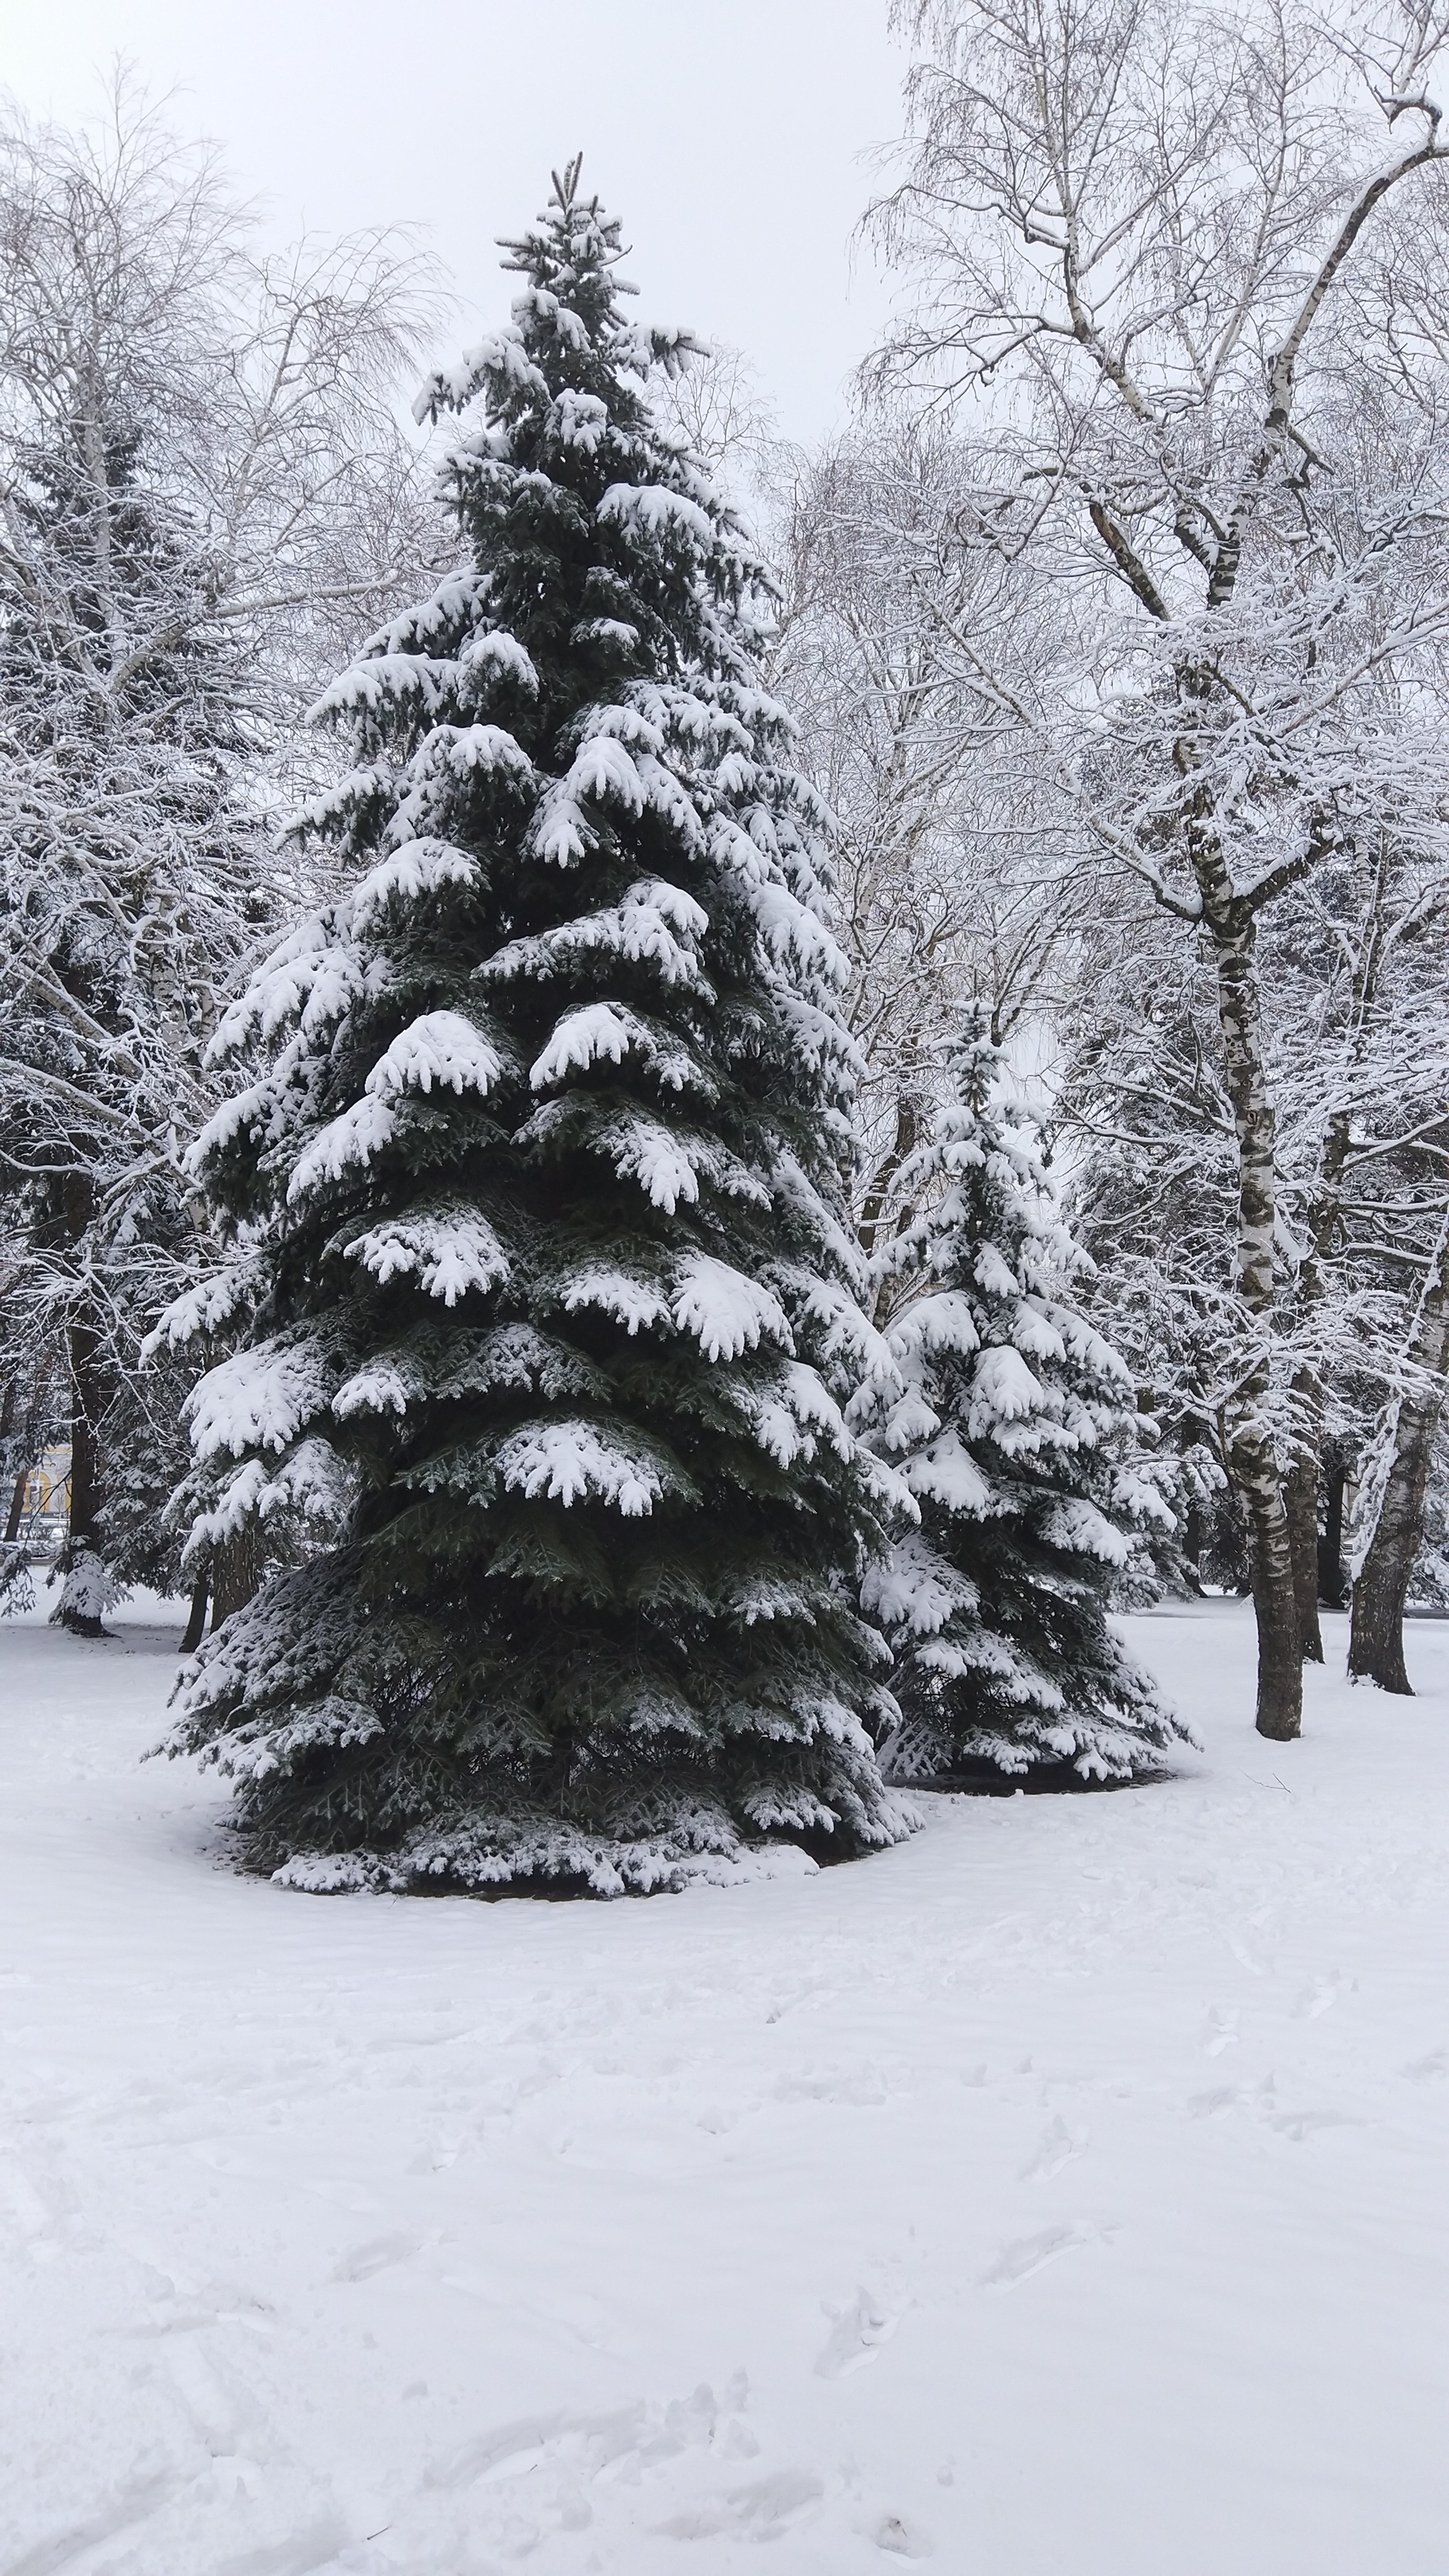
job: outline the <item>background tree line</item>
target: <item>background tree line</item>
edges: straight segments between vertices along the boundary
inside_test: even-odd
[[[866,1136],[854,1213],[888,1323],[894,1246],[921,1223],[946,1044],[966,996],[982,1003],[1096,1264],[1092,1313],[1132,1366],[1146,1466],[1175,1522],[1154,1544],[1159,1581],[1252,1589],[1260,1636],[1259,1726],[1297,1732],[1303,1658],[1322,1654],[1318,1604],[1353,1597],[1352,1668],[1401,1690],[1405,1599],[1444,1586],[1441,1415],[1449,1338],[1445,658],[1449,621],[1446,11],[1433,5],[1234,11],[1154,0],[912,0],[906,131],[868,225],[901,279],[900,323],[863,374],[851,427],[817,453],[784,449],[728,353],[686,371],[669,394],[675,423],[736,488],[776,569],[771,668],[833,814]],[[211,1278],[216,1252],[181,1153],[219,1096],[207,1046],[258,950],[319,894],[320,844],[278,841],[276,819],[327,783],[335,753],[297,717],[357,639],[447,559],[424,449],[399,426],[398,394],[435,334],[437,286],[406,244],[384,235],[263,259],[211,161],[180,146],[122,93],[103,134],[70,137],[7,120],[0,163],[0,741],[4,879],[0,892],[0,1435],[13,1541],[25,1471],[49,1442],[73,1451],[63,1618],[93,1624],[113,1582],[182,1580],[183,1397],[196,1352],[139,1351],[182,1286]],[[197,1618],[224,1619],[262,1570],[219,1538],[188,1561]]]

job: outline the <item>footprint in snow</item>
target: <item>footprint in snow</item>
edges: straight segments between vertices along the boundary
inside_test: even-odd
[[[1085,2222],[1072,2222],[1014,2242],[1005,2247],[992,2265],[979,2276],[979,2287],[1002,2291],[1014,2288],[1059,2257],[1085,2246],[1106,2241],[1105,2230]]]
[[[1236,2008],[1215,2006],[1209,2010],[1206,2038],[1204,2042],[1204,2052],[1210,2056],[1219,2056],[1228,2048],[1238,2044],[1240,2015]]]
[[[258,2177],[259,2169],[255,2163],[218,2139],[199,2139],[190,2142],[188,2152],[208,2169],[230,2178],[254,2179]]]
[[[1433,2080],[1449,2075],[1449,2047],[1441,2047],[1427,2055],[1404,2066],[1401,2071],[1404,2077],[1417,2082]]]
[[[1221,2086],[1190,2097],[1186,2105],[1187,2116],[1200,2119],[1217,2116],[1237,2108],[1252,2109],[1267,2117],[1276,2098],[1275,2079],[1270,2073],[1255,2090],[1238,2086]]]
[[[1186,2106],[1189,2117],[1200,2119],[1219,2116],[1252,2098],[1238,2086],[1220,2086],[1191,2097]]]
[[[329,2512],[306,2528],[296,2532],[280,2544],[267,2544],[226,2559],[226,2576],[311,2576],[338,2563],[340,2552],[347,2547],[349,2535],[345,2523]]]
[[[802,2073],[781,2078],[773,2088],[774,2099],[783,2102],[811,2100],[860,2107],[880,2107],[887,2099],[887,2089],[876,2071],[868,2066],[821,2073]]]
[[[695,2504],[655,2527],[662,2535],[683,2539],[710,2538],[732,2533],[755,2542],[775,2540],[797,2523],[824,2494],[823,2481],[811,2473],[787,2469]]]
[[[511,2475],[524,2475],[536,2467],[563,2435],[580,2428],[583,2422],[561,2412],[544,2417],[524,2418],[477,2436],[426,2470],[424,2484],[444,2489],[496,2482]],[[616,2456],[626,2455],[635,2448],[643,2408],[635,2408],[619,2419],[619,2440],[604,2444],[600,2467]]]
[[[189,2336],[171,2339],[165,2353],[167,2371],[198,2432],[214,2456],[229,2457],[237,2454],[241,2432],[255,2429],[255,2407],[223,2383],[198,2338]]]
[[[1287,2112],[1271,2116],[1269,2126],[1295,2142],[1302,2142],[1318,2132],[1335,2128],[1366,2125],[1361,2119],[1329,2110],[1306,2110],[1297,2112]]]
[[[1271,1972],[1267,1963],[1256,1956],[1245,1940],[1238,1934],[1230,1934],[1226,1936],[1227,1946],[1234,1957],[1247,1972],[1256,1977],[1260,1977]]]
[[[21,2233],[30,2243],[33,2251],[44,2246],[54,2251],[49,2241],[57,2235],[56,2215],[31,2173],[18,2159],[0,2169],[0,2198],[9,2205]]]
[[[381,2205],[374,2193],[365,2186],[349,2178],[323,2176],[315,2178],[304,2186],[312,2195],[350,2215],[369,2216],[379,2211]]]
[[[1051,2179],[1084,2150],[1090,2136],[1086,2129],[1072,2130],[1058,2114],[1046,2128],[1034,2154],[1021,2169],[1020,2179]]]
[[[839,2379],[878,2359],[880,2347],[892,2336],[899,2322],[899,2314],[889,2311],[867,2290],[862,2287],[849,2307],[839,2311],[827,2306],[824,2312],[834,2320],[832,2332],[814,2365],[815,2374],[826,2379]]]
[[[518,2419],[480,2434],[427,2468],[424,2485],[444,2489],[501,2487],[544,2470],[566,2473],[569,2482],[637,2481],[640,2471],[702,2447],[732,2458],[752,2456],[757,2445],[739,2416],[749,2401],[745,2375],[737,2374],[717,2401],[708,2384],[699,2385],[690,2397],[659,2406],[640,2398],[605,2415],[555,2413]]]
[[[49,2576],[111,2542],[141,2531],[156,2519],[186,2482],[159,2468],[142,2468],[96,2515],[45,2536],[19,2559],[8,2563],[7,2576]]]
[[[340,2258],[331,2275],[335,2282],[361,2282],[392,2265],[409,2260],[421,2250],[421,2239],[413,2234],[397,2233],[376,2238],[351,2249]]]
[[[1350,1982],[1335,1970],[1326,1978],[1316,1979],[1311,1987],[1305,1989],[1294,2005],[1294,2018],[1317,2019],[1334,2007],[1342,1991],[1351,1990]]]
[[[934,2542],[921,2526],[896,2513],[887,2513],[868,2527],[865,2534],[878,2549],[889,2556],[908,2561],[921,2561],[934,2555]]]

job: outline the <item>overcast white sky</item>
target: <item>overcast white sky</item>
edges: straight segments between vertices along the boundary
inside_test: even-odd
[[[886,311],[886,292],[866,251],[852,259],[850,235],[873,182],[862,152],[897,131],[903,56],[887,36],[885,0],[429,0],[0,0],[0,79],[33,112],[72,121],[95,105],[98,72],[118,53],[129,57],[153,94],[179,90],[172,121],[222,143],[239,186],[268,200],[268,231],[339,231],[387,220],[419,223],[453,275],[468,320],[501,314],[513,285],[498,275],[494,236],[515,229],[544,202],[550,167],[582,148],[586,175],[624,219],[642,318],[685,323],[748,352],[789,436],[814,437],[840,415],[842,385]]]

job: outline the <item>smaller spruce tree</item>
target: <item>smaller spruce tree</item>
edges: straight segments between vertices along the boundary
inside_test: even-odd
[[[887,1758],[894,1777],[923,1779],[998,1772],[1123,1780],[1145,1773],[1172,1743],[1190,1740],[1107,1625],[1112,1588],[1133,1556],[1132,1522],[1163,1511],[1150,1480],[1135,1467],[1132,1392],[1125,1365],[1084,1316],[1077,1295],[1091,1264],[1071,1237],[1027,1121],[1004,1095],[1001,1057],[982,1007],[971,1005],[949,1059],[954,1094],[903,1180],[923,1214],[899,1237],[881,1268],[904,1296],[886,1330],[899,1381],[877,1378],[861,1400],[882,1455],[896,1464],[921,1508],[921,1525],[867,1574],[863,1600],[895,1644],[903,1723]]]

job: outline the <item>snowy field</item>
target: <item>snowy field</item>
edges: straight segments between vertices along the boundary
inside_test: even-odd
[[[1395,1703],[1310,1673],[1306,1741],[1272,1748],[1250,1731],[1251,1617],[1221,1604],[1128,1623],[1208,1749],[1171,1784],[1097,1798],[937,1801],[912,1845],[843,1870],[617,1906],[290,1897],[217,1868],[219,1790],[137,1754],[159,1731],[177,1632],[133,1622],[93,1647],[32,1625],[0,1627],[0,2568],[5,2576],[480,2576],[524,2564],[564,2576],[757,2569],[839,2576],[925,2559],[969,2576],[1439,2576],[1449,2561],[1449,1626],[1411,1629],[1418,1700]]]

